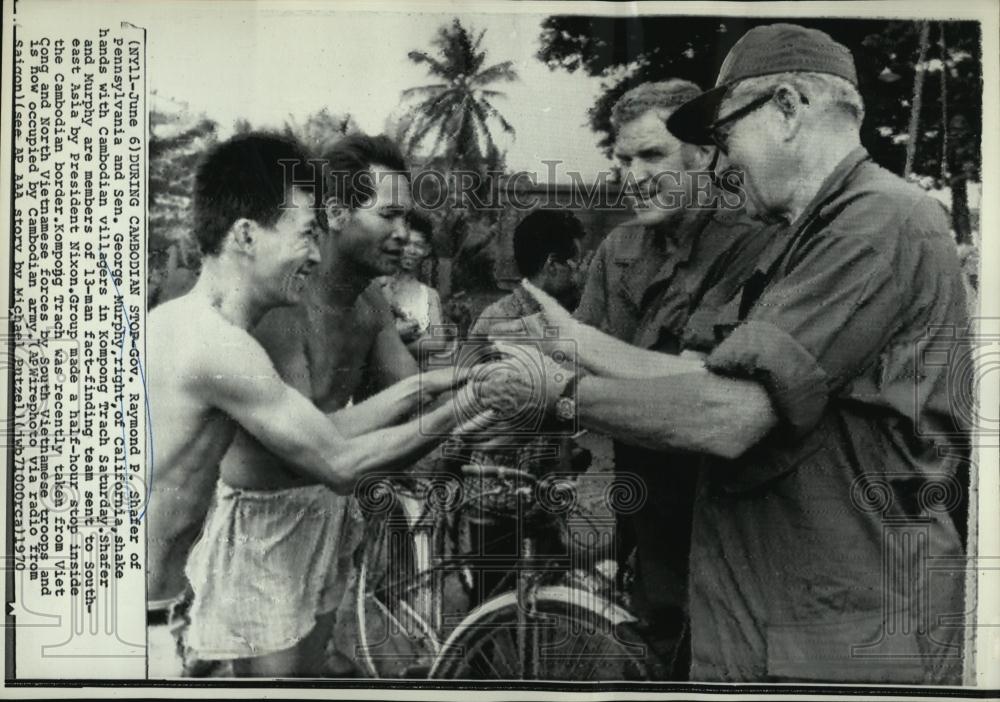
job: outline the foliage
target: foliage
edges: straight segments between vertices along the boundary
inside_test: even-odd
[[[494,85],[519,80],[510,60],[487,65],[487,52],[481,48],[485,32],[467,28],[457,19],[440,27],[432,40],[433,51],[412,50],[407,55],[414,63],[426,66],[429,76],[437,82],[404,90],[402,96],[406,110],[390,121],[387,130],[397,138],[417,169],[434,169],[446,175],[460,170],[480,173],[503,171],[504,157],[494,138],[497,129],[513,138],[515,129],[495,106],[494,101],[505,96]],[[459,289],[493,288],[495,213],[460,209],[447,201],[436,213],[437,223],[435,241],[439,254],[454,258],[450,283]],[[489,186],[485,178],[481,181],[484,198]]]
[[[202,154],[218,140],[217,124],[206,116],[191,113],[187,106],[154,93],[149,116],[150,137],[148,142],[149,156],[148,208],[149,216],[147,292],[150,307],[184,289],[191,282],[199,267],[199,251],[191,235],[191,196],[195,171]]]
[[[852,50],[857,65],[860,91],[865,100],[867,115],[862,131],[862,142],[879,163],[901,174],[903,169],[915,71],[918,67],[919,23],[870,19],[703,17],[610,17],[554,16],[543,21],[539,58],[553,70],[582,71],[605,79],[605,90],[590,111],[591,128],[604,135],[600,145],[610,153],[611,140],[610,109],[623,92],[640,83],[675,77],[689,79],[705,87],[713,85],[722,61],[734,42],[753,26],[788,21],[823,30]],[[938,177],[942,172],[943,141],[946,130],[942,128],[942,71],[946,71],[947,113],[947,148],[946,171],[956,195],[964,194],[966,180],[979,180],[981,164],[982,75],[979,25],[974,22],[934,22],[931,28],[931,43],[927,56],[921,124],[916,151],[915,171]],[[968,214],[958,205],[952,215],[958,237],[968,236]]]
[[[516,81],[519,77],[508,60],[485,67],[487,52],[480,48],[486,31],[467,30],[456,17],[451,24],[440,27],[432,42],[436,52],[413,50],[407,54],[412,62],[426,66],[429,76],[439,82],[406,89],[402,94],[404,101],[419,100],[411,109],[412,118],[402,125],[405,149],[413,155],[426,140],[433,138],[429,153],[448,169],[462,168],[478,170],[484,167],[492,169],[502,164],[503,158],[493,136],[493,125],[498,125],[505,134],[515,135],[514,128],[492,103],[505,94],[492,87],[495,83]]]
[[[346,135],[358,132],[359,128],[350,113],[338,114],[333,113],[325,107],[320,110],[311,114],[304,120],[300,122],[290,115],[284,126],[284,133],[298,139],[314,154],[321,155],[341,138]]]

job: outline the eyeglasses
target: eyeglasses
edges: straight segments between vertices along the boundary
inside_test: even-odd
[[[723,131],[719,128],[727,124],[731,125],[767,104],[775,95],[771,93],[755,99],[724,116],[717,119],[708,126],[710,137],[721,153],[728,154],[728,130]]]

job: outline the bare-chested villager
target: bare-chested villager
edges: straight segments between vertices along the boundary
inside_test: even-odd
[[[374,278],[396,272],[409,234],[406,216],[412,205],[409,180],[403,156],[390,139],[357,134],[341,139],[323,155],[326,183],[328,235],[321,242],[322,261],[305,292],[303,304],[275,309],[265,315],[253,333],[267,351],[282,377],[327,413],[337,410],[371,392],[418,373],[418,364],[401,339],[391,310]],[[240,430],[222,463],[222,479],[227,485],[255,489],[278,490],[316,482],[301,474],[248,433]],[[334,512],[328,524],[327,537],[336,541],[336,557],[330,576],[331,587],[326,605],[335,608],[320,618],[323,631],[332,629],[337,606],[347,592],[354,554],[362,537],[362,526],[353,496],[329,496]],[[349,673],[353,647],[334,652],[326,673],[338,676]]]
[[[185,563],[195,593],[189,644],[200,658],[248,658],[236,674],[321,674],[322,646],[310,645],[327,635],[315,625],[327,602],[336,539],[330,537],[329,521],[338,515],[332,504],[335,493],[348,494],[359,477],[375,469],[405,465],[430,447],[434,434],[450,431],[461,411],[447,404],[421,418],[392,427],[412,414],[425,396],[449,391],[455,382],[450,371],[429,373],[400,383],[348,409],[325,416],[304,394],[282,379],[265,350],[249,332],[270,308],[300,303],[321,260],[319,240],[328,234],[318,225],[309,188],[287,186],[285,174],[288,163],[305,163],[305,155],[296,143],[273,135],[252,134],[236,137],[215,148],[198,170],[195,197],[195,231],[204,254],[200,278],[191,293],[156,308],[148,317],[150,400],[155,440],[151,496],[148,509],[148,600],[151,613],[162,611],[186,590]],[[223,472],[211,519],[206,519],[220,473],[218,466],[239,427],[267,447],[298,480],[271,470],[267,479],[251,468]],[[332,230],[361,213],[341,213],[330,207]],[[233,640],[246,647],[240,650],[219,651]],[[219,612],[231,615],[223,620],[208,619]],[[204,536],[188,558],[199,532]],[[383,216],[374,207],[364,216]]]

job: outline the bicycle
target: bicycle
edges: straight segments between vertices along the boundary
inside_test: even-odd
[[[577,505],[573,476],[552,473],[538,480],[525,470],[495,466],[464,465],[461,474],[515,482],[512,498],[520,508],[517,523],[527,528],[519,538],[518,566],[513,571],[514,588],[488,598],[452,626],[443,612],[444,582],[452,575],[461,576],[476,565],[476,557],[446,552],[446,536],[454,526],[454,515],[484,503],[483,494],[464,500],[462,484],[455,475],[442,474],[428,480],[403,482],[390,478],[377,478],[368,486],[372,531],[360,565],[356,604],[359,635],[358,658],[371,677],[426,677],[434,679],[645,680],[658,676],[658,665],[642,638],[637,621],[615,594],[613,581],[595,569],[595,557],[610,546],[610,528],[597,526]],[[568,546],[564,557],[536,553],[538,528],[560,523]],[[605,494],[637,493],[636,486],[612,482]]]

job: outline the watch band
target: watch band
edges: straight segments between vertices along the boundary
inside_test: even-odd
[[[576,388],[581,374],[577,373],[572,376],[566,384],[555,404],[555,415],[558,420],[564,422],[572,422],[576,417]]]
[[[560,394],[560,398],[569,398],[575,401],[576,397],[576,391],[577,385],[581,376],[581,372],[577,372],[572,375]]]

